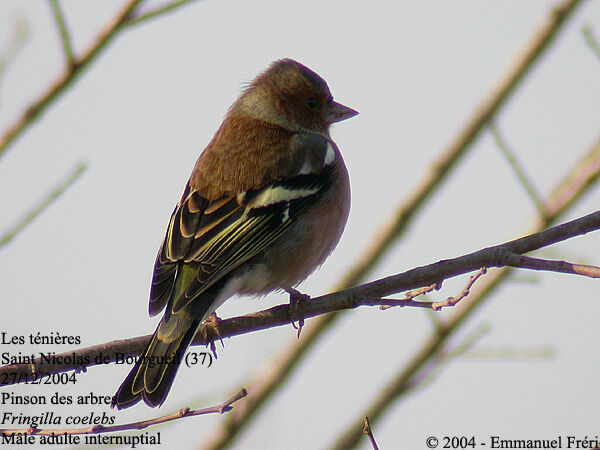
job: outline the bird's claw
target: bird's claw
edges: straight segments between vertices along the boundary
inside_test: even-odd
[[[223,348],[224,346],[223,341],[219,331],[219,325],[222,320],[222,319],[217,316],[216,312],[213,312],[211,315],[206,318],[205,322],[212,322],[213,325],[216,331],[218,337],[222,345]],[[218,359],[215,342],[213,339],[210,343],[210,349],[215,359]]]
[[[289,318],[292,320],[292,326],[298,330],[297,335],[298,339],[300,337],[301,331],[304,325],[304,317],[298,317],[297,310],[298,304],[306,301],[310,300],[310,296],[302,293],[294,289],[290,288],[285,290],[290,296],[290,303],[288,313]],[[294,321],[298,321],[298,326],[295,325]]]

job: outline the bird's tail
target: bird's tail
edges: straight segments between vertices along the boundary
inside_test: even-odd
[[[160,406],[165,400],[173,382],[181,361],[200,323],[198,320],[192,320],[189,316],[174,314],[167,319],[163,318],[151,339],[149,344],[119,388],[113,399],[111,406],[120,409],[128,408],[142,400],[150,407]]]

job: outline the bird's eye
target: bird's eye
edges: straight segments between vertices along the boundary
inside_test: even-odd
[[[307,106],[311,109],[315,109],[319,106],[319,102],[317,98],[311,97],[310,99],[309,97],[306,101]]]

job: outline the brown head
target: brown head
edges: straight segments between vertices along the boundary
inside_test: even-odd
[[[296,130],[303,129],[326,135],[331,124],[355,116],[358,112],[334,101],[327,83],[317,74],[303,65],[291,59],[282,59],[274,62],[261,74],[254,79],[230,109],[229,115],[234,115],[238,113],[247,114],[259,119],[278,124],[290,129]]]

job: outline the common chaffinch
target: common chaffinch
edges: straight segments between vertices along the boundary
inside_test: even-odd
[[[129,407],[142,400],[151,407],[161,406],[169,392],[182,357],[201,323],[226,300],[236,294],[262,295],[279,288],[291,292],[296,285],[322,264],[337,244],[347,221],[350,205],[350,192],[347,170],[338,148],[329,134],[329,125],[356,116],[356,111],[334,101],[327,84],[319,75],[294,60],[282,59],[275,62],[253,80],[229,109],[218,131],[198,159],[183,194],[172,215],[155,263],[148,311],[152,317],[167,308],[149,344],[116,393],[112,404],[119,409]]]

